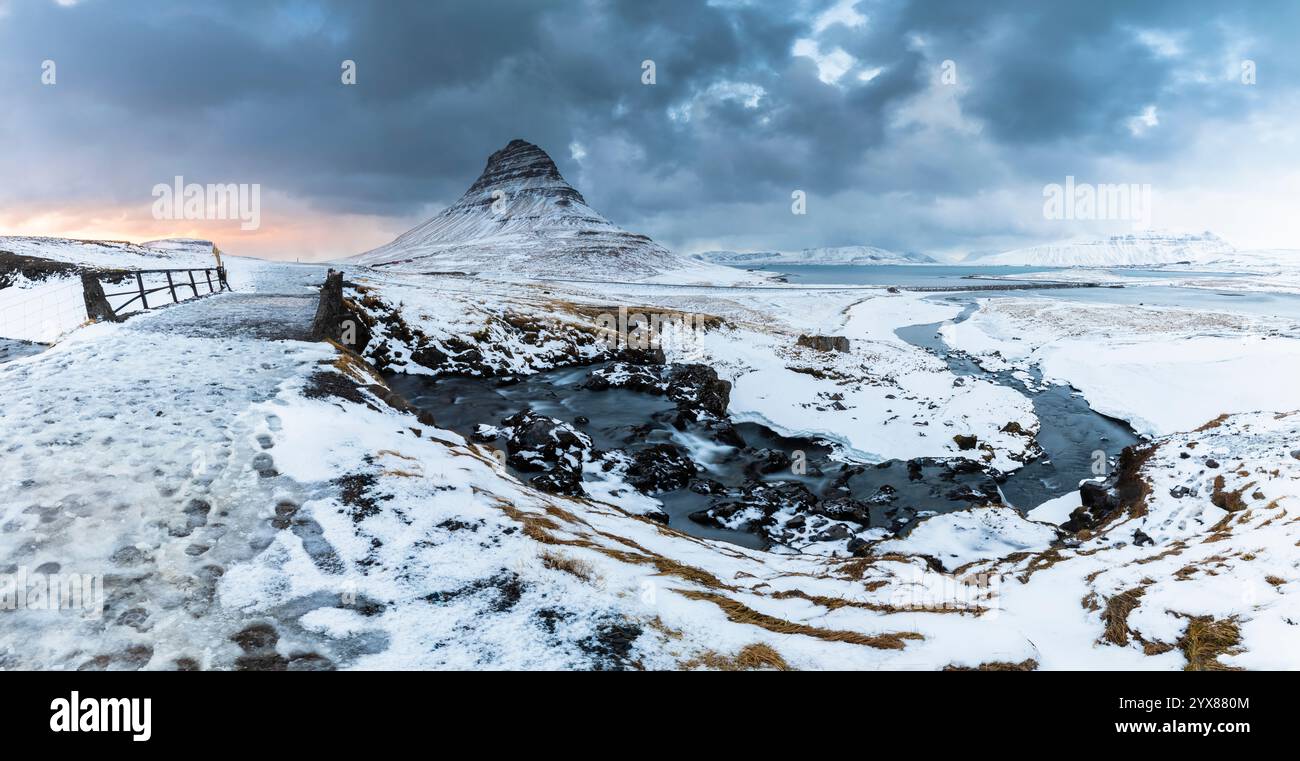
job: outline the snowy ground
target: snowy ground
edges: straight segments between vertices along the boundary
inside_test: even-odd
[[[979,311],[963,322],[945,325],[940,332],[949,346],[972,354],[989,370],[1038,366],[1047,380],[1069,384],[1083,393],[1094,410],[1128,421],[1138,433],[1159,435],[1190,430],[1223,413],[1289,409],[1297,404],[1294,379],[1300,375],[1300,325],[1286,318],[1266,318],[1210,311],[1039,299],[997,298],[981,300]]]
[[[323,268],[231,262],[238,291],[74,331],[49,351],[0,364],[6,395],[0,414],[0,585],[16,573],[101,575],[108,595],[102,614],[0,608],[0,668],[916,668],[1295,668],[1297,500],[1300,492],[1300,414],[1285,414],[1296,403],[1253,377],[1242,378],[1258,407],[1192,432],[1161,436],[1131,479],[1142,495],[1092,529],[1071,536],[1056,529],[1078,505],[1076,492],[1025,519],[1008,508],[978,508],[929,519],[904,539],[884,539],[863,559],[767,553],[694,537],[630,513],[616,502],[542,494],[502,471],[489,452],[401,408],[369,368],[328,344],[304,341]],[[446,346],[462,341],[480,347],[485,366],[524,373],[579,359],[594,313],[621,306],[703,313],[728,323],[673,342],[671,353],[712,364],[735,383],[731,413],[839,441],[848,452],[879,457],[957,454],[951,435],[968,432],[989,446],[970,454],[1011,469],[1028,442],[997,430],[1009,421],[1033,431],[1032,406],[1019,394],[989,383],[957,379],[940,360],[897,339],[894,327],[953,319],[957,308],[908,295],[867,294],[849,289],[764,291],[513,283],[451,276],[419,277],[354,270],[348,278]],[[1158,347],[1225,341],[1279,368],[1295,342],[1285,322],[1170,310],[1146,313],[1038,299],[987,300],[977,315],[944,334],[991,365],[1037,362],[1058,379],[1107,360],[1106,346],[1132,345],[1129,361]],[[851,351],[832,354],[796,346],[799,334],[845,335]],[[1184,425],[1163,405],[1134,407],[1154,433]],[[1080,387],[1102,400],[1111,381],[1100,375]],[[1168,383],[1179,377],[1172,359],[1152,364]],[[1087,362],[1069,354],[1071,342],[1095,351]],[[1178,398],[1191,405],[1205,389],[1188,388]],[[1241,361],[1201,362],[1196,373]],[[394,367],[418,370],[406,355]]]

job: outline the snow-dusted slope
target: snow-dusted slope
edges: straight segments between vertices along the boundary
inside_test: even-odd
[[[455,204],[388,244],[349,259],[348,263],[414,272],[447,272],[498,273],[536,277],[607,279],[638,279],[684,271],[698,275],[698,280],[734,280],[736,276],[716,267],[709,267],[670,252],[646,236],[622,230],[588,206],[580,193],[566,182],[549,156],[541,148],[522,140],[515,140],[491,155],[482,174]]]
[[[1180,234],[1149,232],[1141,232],[1095,240],[1065,241],[1013,250],[996,254],[969,258],[962,263],[976,265],[1013,265],[1067,267],[1097,267],[1171,264],[1181,262],[1209,262],[1231,257],[1236,251],[1230,244],[1210,232],[1198,234]]]
[[[752,252],[712,251],[695,254],[693,258],[712,263],[733,266],[780,264],[847,265],[898,264],[924,264],[935,263],[934,259],[923,254],[898,252],[871,246],[851,246],[808,248],[798,252]]]
[[[215,266],[212,241],[190,239],[167,239],[138,244],[121,241],[91,240],[30,236],[0,236],[0,252],[95,268],[146,269],[176,267],[204,267]]]

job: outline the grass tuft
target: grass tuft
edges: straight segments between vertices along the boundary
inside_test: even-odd
[[[1020,662],[1010,662],[998,661],[982,663],[973,667],[966,666],[948,665],[943,668],[944,672],[955,671],[1036,671],[1039,664],[1035,659],[1030,658]]]
[[[881,649],[899,650],[904,649],[907,640],[923,640],[924,636],[915,632],[893,632],[869,635],[851,631],[824,629],[793,622],[758,612],[740,602],[715,593],[690,590],[676,590],[689,599],[710,602],[718,606],[730,621],[741,624],[753,625],[778,634],[798,634],[827,641],[842,642]]]
[[[716,671],[746,671],[763,670],[790,671],[794,670],[774,648],[764,644],[752,644],[744,647],[733,656],[722,655],[713,651],[706,651],[681,664],[682,669],[692,670],[699,668]]]
[[[1127,624],[1128,615],[1140,604],[1140,599],[1146,590],[1140,588],[1134,588],[1108,598],[1102,618],[1106,625],[1103,637],[1105,641],[1121,646],[1125,646],[1129,644],[1130,631]]]
[[[540,557],[545,567],[552,570],[563,571],[589,583],[595,578],[595,571],[589,562],[558,553],[546,551]]]
[[[1236,620],[1232,618],[1217,620],[1210,616],[1190,617],[1185,633],[1178,643],[1187,660],[1184,671],[1240,671],[1239,667],[1227,666],[1217,659],[1223,655],[1232,655],[1242,651],[1238,647],[1241,638],[1240,629]]]

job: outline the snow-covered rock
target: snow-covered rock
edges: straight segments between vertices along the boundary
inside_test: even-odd
[[[1184,234],[1153,232],[1140,232],[1095,240],[1073,240],[1028,247],[990,255],[970,257],[962,264],[986,266],[1026,266],[1077,267],[1161,265],[1183,262],[1206,262],[1224,259],[1235,255],[1235,248],[1209,231],[1199,234]]]
[[[1004,557],[1015,552],[1046,550],[1058,537],[1058,531],[1049,525],[1024,518],[1015,509],[1007,507],[978,507],[931,517],[921,522],[906,538],[883,541],[872,549],[877,554],[892,552],[929,555],[936,558],[950,571],[975,561]]]

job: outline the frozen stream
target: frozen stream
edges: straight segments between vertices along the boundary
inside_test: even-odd
[[[1016,389],[1031,399],[1041,426],[1036,438],[1045,455],[1010,474],[1000,488],[1006,502],[1022,510],[1030,510],[1046,501],[1076,488],[1081,480],[1097,476],[1093,465],[1101,460],[1096,452],[1104,452],[1108,465],[1121,450],[1139,440],[1126,423],[1095,413],[1080,393],[1064,385],[1043,385],[1037,369],[1031,371],[1029,385],[1009,372],[991,372],[984,370],[964,354],[950,351],[937,333],[942,322],[908,326],[895,331],[898,336],[909,343],[932,352],[946,361],[955,375],[980,377]],[[966,308],[954,321],[959,322],[968,318],[975,310],[974,297],[969,295],[948,295],[942,299],[966,304]]]

